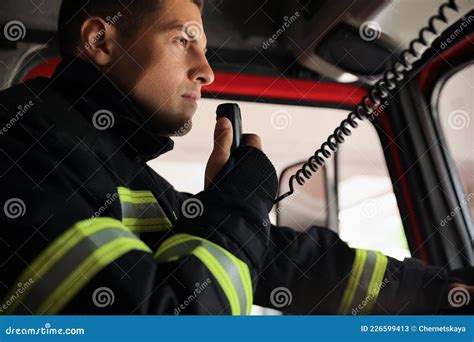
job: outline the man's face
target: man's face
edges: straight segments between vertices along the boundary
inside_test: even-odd
[[[177,131],[181,135],[186,134],[192,127],[192,119],[197,109],[197,102],[201,96],[201,86],[213,83],[214,75],[205,55],[207,42],[203,28],[200,10],[196,4],[189,0],[165,0],[156,13],[150,13],[141,24],[141,27],[133,37],[118,41],[120,53],[115,53],[109,65],[114,65],[107,74],[113,81],[135,101],[139,104],[150,125],[157,134],[168,136],[175,135]]]

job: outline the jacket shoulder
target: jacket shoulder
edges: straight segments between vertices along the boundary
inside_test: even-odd
[[[4,90],[0,92],[0,138],[2,149],[9,150],[14,145],[21,145],[29,149],[28,143],[41,141],[43,145],[54,145],[53,151],[70,150],[80,141],[87,142],[89,146],[93,146],[98,137],[97,133],[91,128],[91,124],[71,106],[67,99],[52,87],[48,78],[37,78]]]
[[[51,93],[45,94],[45,90],[48,89],[49,80],[45,78],[36,78],[0,91],[0,118],[4,119],[18,110],[22,109],[18,107],[25,107],[27,110],[33,107],[39,101],[46,100],[46,97]]]

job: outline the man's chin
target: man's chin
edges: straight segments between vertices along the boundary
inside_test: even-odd
[[[187,134],[192,128],[192,120],[196,111],[194,110],[184,109],[182,108],[178,110],[169,110],[155,111],[148,119],[148,125],[154,133],[163,136],[171,137],[174,136],[183,136]]]
[[[189,133],[192,129],[192,124],[193,126],[192,120],[192,116],[191,118],[180,125],[171,133],[171,136],[175,137],[179,137],[184,136]]]

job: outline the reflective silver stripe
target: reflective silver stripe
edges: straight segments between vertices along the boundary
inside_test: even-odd
[[[122,216],[122,223],[135,233],[159,231],[168,231],[173,225],[154,196],[149,190],[132,190],[118,186],[119,197],[121,202]]]
[[[195,249],[201,246],[211,253],[224,269],[231,280],[234,288],[237,294],[240,306],[240,315],[246,315],[250,308],[247,307],[247,303],[245,291],[239,271],[233,261],[222,251],[206,241],[200,240],[188,240],[187,242],[181,243],[166,250],[157,257],[157,262],[162,263],[167,262],[171,259],[178,257],[182,257],[186,255],[191,255]]]
[[[363,268],[354,296],[352,303],[350,307],[351,310],[361,304],[365,301],[367,301],[369,287],[375,267],[376,263],[376,253],[372,251],[367,251],[367,256]]]
[[[134,232],[161,231],[170,229],[172,225],[170,221],[161,208],[158,203],[151,203],[135,204],[127,202],[121,202],[122,210],[122,222]]]
[[[166,217],[166,216],[161,207],[156,203],[149,203],[135,204],[127,202],[121,202],[122,212],[122,218],[153,218]]]
[[[23,305],[19,305],[14,311],[14,314],[24,314],[38,313],[38,310],[45,300],[52,294],[68,275],[72,273],[78,266],[96,250],[102,246],[120,237],[129,237],[136,240],[134,234],[123,229],[113,228],[104,228],[104,229],[86,237],[83,239],[52,266],[43,278],[34,283],[34,286],[28,294],[22,301]]]
[[[339,310],[339,314],[370,314],[385,283],[383,279],[385,274],[388,262],[388,258],[380,252],[356,249],[353,263],[350,275],[342,298]]]

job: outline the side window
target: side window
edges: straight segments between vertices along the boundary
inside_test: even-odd
[[[473,117],[474,99],[473,95],[474,85],[474,64],[470,64],[454,74],[444,83],[437,99],[433,99],[437,102],[438,121],[441,128],[445,144],[443,147],[448,151],[447,155],[451,156],[453,160],[458,174],[460,178],[464,194],[463,198],[469,205],[472,217],[474,214],[474,126]]]
[[[382,147],[375,128],[367,121],[361,122],[359,126],[339,149],[338,164],[339,181],[338,186],[339,210],[339,232],[341,239],[345,240],[351,247],[379,250],[385,254],[401,260],[410,256],[410,253],[392,184],[388,171]]]

